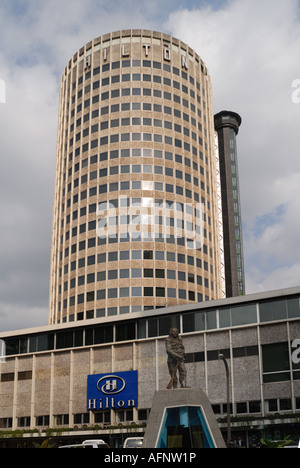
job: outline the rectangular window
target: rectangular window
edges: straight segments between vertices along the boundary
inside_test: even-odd
[[[87,302],[93,302],[94,300],[94,295],[95,295],[94,291],[90,291],[92,292],[87,292],[86,296],[87,296],[86,298]]]
[[[178,315],[174,315],[172,316],[171,316],[159,318],[159,336],[163,336],[168,335],[171,328],[176,328],[180,331],[180,316]]]
[[[236,326],[245,325],[258,322],[257,321],[257,315],[256,304],[245,306],[240,307],[236,307],[232,308],[231,312],[232,316],[232,326]]]
[[[118,252],[109,252],[108,256],[108,260],[109,262],[112,261],[118,261]]]
[[[299,302],[299,298],[294,298],[296,299],[291,299],[287,300],[288,312],[288,318],[299,318],[300,316]]]
[[[129,297],[130,292],[129,287],[123,287],[125,288],[120,288],[120,297],[122,298]]]
[[[153,287],[145,287],[144,290],[144,296],[147,297],[153,297]]]
[[[138,268],[133,268],[132,271],[132,278],[141,278],[142,276],[142,270]]]
[[[176,289],[174,288],[168,288],[167,292],[168,296],[168,298],[175,298],[176,300]]]
[[[141,297],[142,295],[142,288],[140,287],[132,287],[132,297]]]
[[[185,262],[185,255],[183,254],[178,254],[178,263],[180,263],[184,264]]]
[[[144,251],[144,260],[153,260],[153,251]]]
[[[165,297],[165,288],[157,287],[156,290],[156,297]]]
[[[106,290],[98,290],[97,293],[97,300],[105,300],[106,296]]]
[[[259,305],[260,311],[260,318],[261,322],[266,322],[278,320],[283,320],[287,318],[287,302],[288,301],[285,300],[281,301],[275,301],[262,303]]]
[[[132,323],[126,324],[121,324],[116,326],[116,340],[117,342],[122,341],[127,341],[134,340],[136,337],[135,324],[133,321]]]
[[[117,298],[118,296],[118,292],[117,288],[111,288],[109,289],[108,290],[108,297],[109,299],[113,298]]]
[[[206,323],[205,316],[206,316],[205,312],[201,312],[197,313],[187,314],[183,315],[183,329],[184,333],[187,333],[197,331],[204,331],[206,328]]]
[[[291,381],[290,363],[288,343],[278,343],[276,344],[266,345],[262,346],[263,364],[263,377],[264,383]]]

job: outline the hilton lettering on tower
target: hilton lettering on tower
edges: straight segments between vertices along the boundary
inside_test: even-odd
[[[132,371],[130,372],[92,375],[88,376],[87,403],[87,410],[92,411],[133,408],[138,406],[138,371]]]
[[[164,46],[163,51],[163,59],[168,62],[172,62],[172,52],[170,48]],[[121,58],[129,58],[130,56],[130,52],[129,48],[127,49],[125,45],[121,45],[121,50],[120,52]],[[189,62],[186,56],[182,55],[181,56],[181,65],[183,69],[188,70],[189,66]],[[86,69],[91,67],[91,56],[87,56],[89,57],[85,57],[84,66],[85,70]],[[143,44],[143,47],[145,54],[146,59],[149,55],[149,52],[151,48],[151,44]],[[106,48],[103,51],[103,59],[106,63],[109,57],[109,50],[110,49]]]

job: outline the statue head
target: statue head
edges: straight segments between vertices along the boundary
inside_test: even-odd
[[[172,338],[177,339],[179,336],[179,330],[176,328],[171,328],[169,334]]]

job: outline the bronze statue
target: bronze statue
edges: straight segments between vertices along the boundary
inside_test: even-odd
[[[181,337],[179,335],[179,331],[175,328],[170,329],[169,337],[165,340],[167,355],[168,353],[168,363],[169,371],[171,376],[171,380],[167,388],[170,389],[172,388],[177,389],[178,387],[178,382],[177,371],[179,371],[179,380],[182,388],[187,388],[186,381],[187,377],[187,373],[184,361],[185,359],[185,348],[182,341]]]

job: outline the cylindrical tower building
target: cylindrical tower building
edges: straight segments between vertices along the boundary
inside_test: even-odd
[[[239,183],[238,158],[236,136],[238,135],[242,120],[239,114],[229,111],[223,111],[215,115],[215,128],[218,135],[220,170],[222,209],[224,244],[225,275],[226,289],[226,297],[235,297],[241,295],[245,295],[245,276],[243,246],[242,224]]]
[[[77,52],[69,62],[62,77],[60,95],[50,282],[50,324],[99,318],[131,313],[190,302],[204,301],[221,298],[221,269],[214,130],[211,84],[207,69],[197,54],[181,41],[161,33],[143,30],[127,30],[105,35],[90,42]]]

